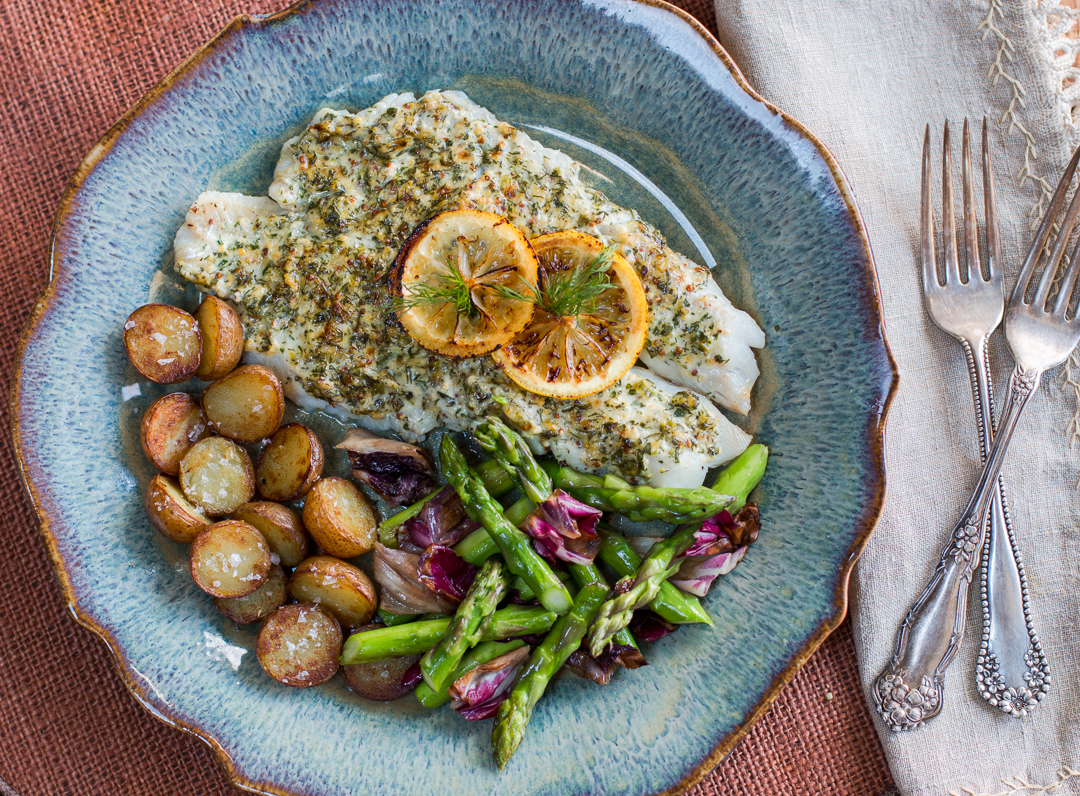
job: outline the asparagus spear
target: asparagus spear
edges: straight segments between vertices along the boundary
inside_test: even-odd
[[[701,488],[683,489],[634,486],[615,476],[590,476],[553,463],[543,467],[538,463],[524,439],[498,419],[491,419],[481,424],[475,432],[476,439],[484,450],[508,473],[516,477],[527,497],[537,504],[547,497],[556,485],[598,510],[631,514],[640,519],[656,519],[674,523],[687,522],[711,516],[724,509],[726,502],[716,489]]]
[[[480,528],[460,541],[454,548],[455,552],[469,563],[478,566],[493,555],[499,553],[499,548],[485,528]],[[503,512],[506,520],[516,527],[523,521],[534,508],[534,504],[526,497],[522,497]]]
[[[415,621],[419,619],[420,615],[402,614],[396,614],[380,609],[377,612],[378,618],[388,627],[400,625]]]
[[[522,500],[529,500],[529,509],[546,500],[553,492],[553,481],[539,464],[524,439],[498,419],[492,419],[481,424],[475,434],[480,446],[508,473],[512,475],[527,497]],[[589,585],[601,585],[606,591],[611,587],[596,567],[591,564],[569,564],[570,574],[579,588]],[[613,639],[614,643],[638,647],[630,631],[623,629]]]
[[[496,462],[488,460],[480,463],[474,469],[475,474],[480,478],[488,492],[494,497],[498,497],[510,491],[514,486],[514,482],[511,476]]]
[[[570,612],[560,618],[541,644],[535,649],[522,670],[515,685],[496,713],[492,737],[494,759],[499,768],[503,768],[519,746],[534,706],[543,694],[549,681],[572,653],[578,649],[592,619],[605,597],[607,589],[597,584],[590,584],[580,590]]]
[[[475,668],[496,658],[506,653],[526,645],[522,639],[504,642],[487,641],[481,643],[467,652],[451,677],[450,684]],[[452,699],[447,692],[448,686],[437,692],[431,689],[426,683],[421,682],[414,691],[415,696],[425,707],[436,708],[448,702]]]
[[[526,602],[536,598],[529,586],[519,577],[515,577],[511,583],[509,588],[513,591],[517,591],[519,599]],[[563,570],[553,570],[558,578],[569,587],[571,576]]]
[[[451,624],[451,617],[416,621],[401,625],[377,629],[351,635],[346,641],[340,660],[342,666],[380,660],[387,658],[421,654],[436,646],[446,634]],[[509,606],[495,611],[479,641],[503,640],[517,636],[545,632],[553,625],[557,618],[555,614],[537,606]]]
[[[702,487],[684,489],[676,488],[658,488],[644,485],[634,486],[616,478],[595,476],[581,473],[553,462],[546,462],[541,465],[553,481],[554,486],[562,489],[584,503],[602,511],[620,513],[635,521],[658,520],[674,524],[704,519],[725,509],[730,500],[721,493]]]
[[[606,595],[610,590],[610,585],[594,564],[569,564],[568,568],[579,590],[591,585],[603,587]],[[638,643],[628,628],[624,628],[612,637],[612,642],[617,645],[630,646],[638,649]]]
[[[702,623],[713,625],[713,621],[697,598],[678,589],[665,581],[649,608],[666,620],[675,624]],[[621,577],[633,575],[641,565],[642,559],[630,546],[624,537],[617,533],[601,526],[600,530],[601,544],[598,557]],[[498,553],[498,548],[484,529],[480,529],[461,541],[454,549],[465,560],[474,565],[480,565],[491,556]],[[531,501],[523,498],[504,512],[507,518],[517,526],[533,507]],[[535,596],[530,589],[524,589],[514,586],[519,592],[521,599],[527,601]],[[516,510],[521,503],[527,503],[527,511]]]
[[[647,607],[672,624],[703,623],[713,626],[713,620],[701,605],[698,598],[680,590],[666,580],[660,587],[657,595]],[[634,575],[641,566],[642,559],[631,547],[624,537],[609,529],[602,527],[598,530],[602,539],[598,557],[622,578]]]
[[[696,528],[689,525],[656,544],[645,559],[633,578],[624,578],[619,584],[629,584],[629,589],[604,603],[597,613],[595,621],[590,631],[589,653],[597,658],[612,640],[613,636],[629,624],[634,610],[644,607],[655,599],[663,583],[678,571],[680,564],[673,564],[674,559],[692,545]]]
[[[397,531],[400,526],[420,513],[424,505],[441,491],[441,485],[415,503],[390,516],[381,522],[378,528],[379,541],[387,547],[398,548]],[[475,470],[492,496],[498,497],[513,489],[514,482],[510,475],[496,461],[488,460],[478,465]]]
[[[469,468],[460,451],[449,435],[444,435],[440,448],[440,458],[444,475],[458,492],[468,513],[481,523],[498,546],[510,571],[524,579],[533,590],[544,607],[560,615],[569,611],[573,604],[568,592],[546,563],[533,548],[530,539],[504,516],[501,506],[492,498],[479,478]]]
[[[656,544],[642,563],[633,579],[625,578],[619,583],[629,587],[625,591],[602,605],[589,632],[589,651],[594,657],[600,655],[615,634],[629,624],[633,611],[650,603],[659,593],[661,587],[680,567],[672,562],[693,543],[698,524],[677,529],[670,537]],[[768,456],[767,448],[761,445],[753,445],[730,463],[718,477],[712,488],[730,490],[729,505],[737,511],[745,504],[750,492],[763,476]]]
[[[701,488],[683,489],[634,486],[615,476],[592,476],[552,463],[540,466],[524,439],[498,419],[491,419],[481,424],[475,432],[477,441],[507,473],[516,476],[526,495],[535,503],[539,503],[557,486],[597,509],[629,514],[632,519],[643,520],[656,519],[674,523],[687,522],[711,516],[724,508],[724,501],[715,490]]]
[[[496,419],[483,423],[477,431],[477,438],[482,448],[508,472],[512,473],[526,495],[536,502],[546,499],[553,490],[553,481],[534,458],[531,450],[520,436]],[[712,625],[712,620],[692,595],[685,595],[673,586],[665,582],[653,606],[654,610],[658,607],[665,613],[676,617],[679,622],[702,622]],[[613,540],[608,541],[609,548],[618,548],[615,558],[633,557],[632,564],[627,571],[618,572],[624,577],[637,571],[642,561],[620,536],[621,546]],[[594,565],[588,568],[570,568],[580,588],[588,582],[597,582],[608,585]],[[611,639],[614,643],[636,645],[630,632],[624,628]],[[612,476],[604,476],[603,484],[617,488],[628,486],[625,482]]]
[[[718,475],[711,489],[732,496],[732,502],[727,509],[733,515],[744,507],[751,492],[763,478],[769,455],[768,448],[761,444],[753,444],[731,462]]]
[[[508,580],[498,559],[489,559],[477,575],[453,617],[449,630],[436,647],[428,651],[421,660],[420,664],[424,682],[437,692],[443,689],[467,650],[479,642],[485,620],[494,612],[506,589]]]
[[[498,419],[492,419],[481,424],[475,431],[475,436],[482,449],[510,476],[519,483],[527,498],[537,504],[543,502],[553,491],[552,479],[536,460],[527,444],[521,436],[514,432]]]
[[[495,612],[480,641],[499,640],[545,632],[553,625],[557,618],[556,614],[539,606],[508,606]]]

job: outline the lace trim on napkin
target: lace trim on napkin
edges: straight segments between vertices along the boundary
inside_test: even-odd
[[[1062,127],[1065,131],[1071,146],[1076,146],[1080,141],[1080,10],[1075,6],[1077,1],[1062,3],[1057,0],[1033,0],[1031,8],[1044,49],[1038,55],[1048,67]]]

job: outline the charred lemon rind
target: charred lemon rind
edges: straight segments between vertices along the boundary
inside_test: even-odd
[[[469,209],[460,209],[439,214],[420,225],[401,248],[390,275],[390,289],[399,305],[396,315],[404,330],[424,348],[448,357],[461,358],[488,354],[509,342],[529,324],[534,306],[531,301],[511,297],[532,295],[536,283],[538,263],[529,241],[506,219],[495,214]]]
[[[538,306],[526,328],[492,355],[510,379],[524,389],[541,395],[564,399],[580,398],[597,393],[618,382],[635,363],[644,345],[648,328],[647,298],[636,272],[620,254],[613,253],[606,273],[612,288],[604,292],[593,308],[573,316],[558,316]],[[574,230],[543,235],[530,241],[540,263],[541,282],[550,274],[592,262],[604,249],[604,243],[593,237]]]

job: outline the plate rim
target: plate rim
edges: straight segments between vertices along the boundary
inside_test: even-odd
[[[29,474],[29,453],[23,451],[20,429],[22,377],[26,349],[51,309],[60,277],[64,276],[57,259],[57,236],[72,208],[74,198],[96,166],[110,152],[117,139],[146,108],[231,36],[243,34],[244,29],[276,24],[315,5],[319,0],[299,0],[278,11],[267,15],[240,14],[232,18],[216,35],[200,46],[142,96],[98,140],[77,167],[60,197],[50,230],[47,285],[33,307],[19,339],[9,395],[10,432],[19,476],[38,522],[38,529],[67,609],[76,622],[96,635],[106,646],[125,685],[138,704],[160,722],[199,738],[210,747],[231,785],[249,792],[274,796],[303,796],[299,792],[248,778],[237,769],[228,753],[210,732],[182,720],[153,704],[135,677],[126,655],[109,631],[79,609],[69,576],[50,526],[50,509],[34,486]],[[782,120],[816,149],[830,170],[867,261],[866,276],[871,292],[871,310],[877,321],[877,332],[889,370],[889,388],[866,432],[877,477],[877,487],[839,571],[832,615],[826,618],[771,683],[743,720],[673,786],[650,796],[681,796],[698,783],[734,749],[847,614],[849,577],[882,512],[887,485],[884,440],[888,414],[899,387],[899,369],[886,335],[880,284],[869,236],[848,180],[834,155],[805,125],[763,97],[751,86],[736,63],[707,28],[692,15],[664,0],[626,0],[634,4],[655,8],[675,16],[697,33],[730,74],[739,88]]]

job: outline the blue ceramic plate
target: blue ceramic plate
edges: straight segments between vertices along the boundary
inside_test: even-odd
[[[648,794],[684,791],[722,758],[845,614],[847,576],[878,515],[884,491],[882,423],[897,377],[883,334],[872,258],[850,191],[832,157],[805,129],[754,94],[720,46],[691,17],[654,0],[318,0],[266,18],[240,18],[140,101],[88,155],[61,201],[54,232],[51,283],[29,321],[12,395],[13,434],[21,466],[61,588],[75,616],[109,645],[133,694],[151,713],[210,742],[239,787],[279,794]],[[602,189],[661,229],[675,248],[712,266],[729,297],[756,316],[769,337],[748,428],[773,450],[769,471],[757,494],[765,530],[747,558],[706,600],[718,627],[689,627],[649,648],[650,667],[620,675],[606,689],[576,678],[559,678],[539,705],[522,746],[503,774],[490,764],[489,723],[465,723],[449,710],[428,713],[410,699],[378,705],[354,697],[338,680],[303,693],[278,686],[263,674],[253,654],[255,631],[227,623],[189,580],[185,551],[151,531],[140,498],[150,472],[132,433],[143,408],[164,390],[138,380],[123,352],[120,330],[129,312],[150,299],[189,301],[171,270],[171,242],[190,202],[207,187],[264,193],[281,143],[323,105],[359,109],[390,92],[458,88],[499,116],[593,167]]]

